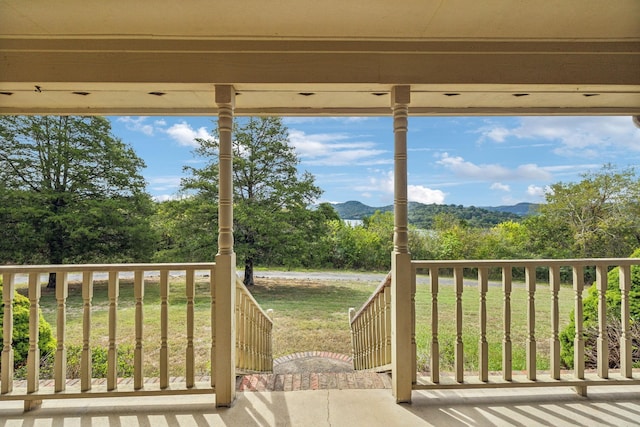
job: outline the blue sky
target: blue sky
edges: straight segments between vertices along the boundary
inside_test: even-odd
[[[640,129],[634,127],[630,117],[563,117],[410,117],[408,140],[409,200],[428,203],[486,206],[509,205],[521,202],[543,202],[546,186],[559,181],[570,182],[580,181],[582,173],[599,170],[606,162],[622,168],[640,165]],[[284,119],[293,145],[300,160],[300,169],[314,174],[317,184],[324,192],[319,202],[342,202],[355,199],[371,206],[382,206],[393,203],[393,146],[392,119],[387,117],[315,118],[291,117]],[[203,162],[192,154],[196,138],[207,138],[215,126],[213,117],[111,117],[113,133],[131,146],[147,165],[143,173],[148,183],[148,190],[158,201],[176,197],[185,165],[197,166]]]

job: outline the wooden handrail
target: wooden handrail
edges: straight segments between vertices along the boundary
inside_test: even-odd
[[[390,291],[391,281],[391,272],[382,281],[370,297],[357,312],[352,308],[349,312],[352,342],[354,368],[358,370],[368,369],[378,371],[389,371],[391,361],[391,295]]]
[[[272,339],[273,322],[271,317],[272,310],[264,311],[240,279],[236,276],[236,368],[238,373],[261,372],[271,372],[273,368]]]

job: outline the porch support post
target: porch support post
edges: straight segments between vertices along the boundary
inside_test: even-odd
[[[393,112],[394,126],[394,247],[392,255],[391,314],[392,358],[392,391],[397,403],[411,403],[412,384],[415,376],[415,351],[413,343],[413,333],[414,317],[412,283],[411,258],[408,248],[408,229],[407,162],[408,106],[410,102],[410,86],[394,86],[391,93],[391,107]]]
[[[215,87],[215,99],[218,109],[219,151],[219,205],[218,252],[216,256],[216,262],[214,282],[215,304],[215,316],[213,320],[216,340],[212,374],[215,378],[216,407],[229,407],[235,402],[235,303],[236,257],[233,246],[233,158],[232,141],[233,115],[235,103],[235,91],[232,85],[220,85]]]

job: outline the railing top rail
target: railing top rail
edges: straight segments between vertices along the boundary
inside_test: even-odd
[[[514,259],[492,260],[412,260],[412,269],[429,268],[482,267],[501,267],[510,266],[514,267],[529,266],[543,267],[556,266],[593,266],[598,265],[615,266],[640,265],[640,258],[590,258],[586,259]]]
[[[273,325],[273,322],[269,315],[265,312],[244,284],[240,278],[236,275],[236,288],[240,290],[259,310],[266,319]]]
[[[379,293],[384,292],[384,288],[391,286],[391,282],[392,274],[390,271],[381,282],[380,284],[365,303],[361,307],[356,313],[353,317],[350,322],[351,324],[360,316],[362,312],[366,310],[369,305],[373,303],[373,302]]]
[[[186,270],[208,270],[215,267],[215,263],[210,262],[208,263],[150,263],[96,264],[66,264],[60,265],[56,264],[48,265],[0,265],[0,273],[12,273],[16,274],[37,273],[62,272],[75,273],[91,271],[98,272],[104,272],[117,271],[121,272],[144,271],[175,270],[175,271]]]

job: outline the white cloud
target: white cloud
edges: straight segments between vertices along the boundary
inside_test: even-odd
[[[501,143],[511,137],[519,139],[542,139],[559,143],[553,152],[561,156],[595,158],[605,154],[611,156],[628,151],[640,151],[640,130],[633,126],[630,118],[625,116],[619,117],[596,116],[592,117],[556,116],[552,117],[523,117],[518,119],[518,125],[510,129],[498,124],[483,127],[478,131],[482,134],[481,141],[488,139]]]
[[[394,196],[394,176],[393,171],[386,171],[374,170],[375,175],[369,176],[367,184],[355,187],[355,189],[362,192],[361,196],[370,198],[372,193],[380,196],[381,200],[392,201]],[[407,188],[408,194],[408,200],[428,204],[443,204],[447,194],[439,190],[420,185],[413,185],[409,184]]]
[[[124,123],[128,130],[133,131],[140,132],[148,136],[154,136],[154,129],[153,125],[145,123],[148,118],[147,116],[132,117],[128,116],[118,117],[117,121]]]
[[[199,146],[195,138],[206,139],[211,137],[205,126],[194,130],[191,125],[184,121],[181,122],[175,124],[164,131],[169,135],[169,136],[183,146],[189,146],[194,147]]]
[[[490,187],[491,190],[497,190],[501,191],[510,192],[511,190],[509,185],[503,184],[499,182],[494,182]]]
[[[527,188],[527,195],[538,198],[544,197],[546,190],[544,187],[533,185],[529,185]]]
[[[293,129],[289,131],[290,141],[295,148],[302,162],[311,165],[341,166],[348,165],[371,165],[388,164],[394,161],[390,158],[380,158],[379,156],[386,153],[388,151],[375,148],[376,144],[372,142],[362,141],[351,142],[349,135],[341,133],[311,134],[307,134],[303,131]]]
[[[454,172],[458,177],[471,178],[482,181],[495,181],[531,179],[546,180],[551,179],[551,174],[543,168],[535,164],[525,164],[517,166],[515,169],[509,169],[498,164],[483,164],[477,165],[473,163],[466,161],[461,156],[451,156],[447,153],[443,153],[437,163]]]
[[[427,204],[443,204],[445,199],[446,195],[443,191],[435,189],[431,189],[427,187],[419,185],[408,185],[408,200],[422,203]]]

